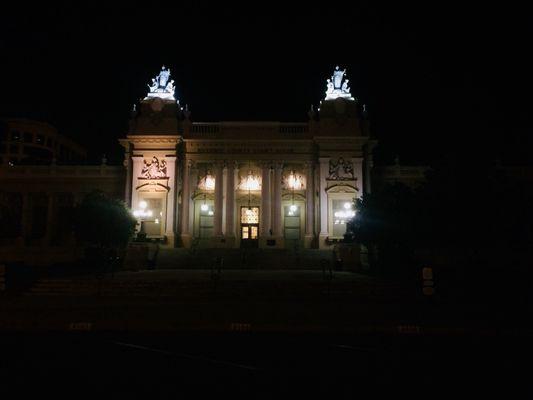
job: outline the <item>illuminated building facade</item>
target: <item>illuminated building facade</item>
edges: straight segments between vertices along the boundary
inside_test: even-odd
[[[208,247],[247,247],[280,248],[298,246],[309,248],[326,248],[344,236],[346,221],[354,215],[353,200],[371,190],[372,150],[376,143],[369,135],[365,108],[351,95],[346,72],[337,67],[326,85],[326,95],[317,111],[309,110],[307,122],[284,123],[276,122],[193,122],[190,111],[181,107],[174,94],[174,85],[166,68],[153,80],[148,94],[133,111],[127,136],[119,141],[125,149],[126,182],[125,199],[142,222],[142,228],[148,237],[164,239],[170,245],[190,247],[196,241]]]

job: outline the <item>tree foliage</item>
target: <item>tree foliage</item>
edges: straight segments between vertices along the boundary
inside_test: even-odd
[[[377,254],[377,263],[381,265],[397,265],[402,260],[411,261],[416,250],[423,249],[435,253],[447,250],[471,268],[507,265],[510,258],[523,259],[533,244],[532,228],[530,222],[532,218],[533,190],[527,185],[517,181],[503,169],[485,160],[469,157],[451,159],[433,167],[423,185],[414,190],[400,184],[386,186],[356,202],[356,216],[348,225],[348,234]]]
[[[86,195],[80,204],[76,207],[75,214],[75,222],[74,229],[78,240],[87,245],[107,248],[116,247],[122,247],[126,245],[134,232],[136,221],[123,201],[109,197],[100,191],[95,191]]]

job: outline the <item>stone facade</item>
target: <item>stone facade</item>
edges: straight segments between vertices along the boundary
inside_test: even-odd
[[[168,245],[189,247],[196,243],[209,247],[246,247],[281,248],[288,247],[327,248],[343,237],[346,221],[353,213],[353,200],[371,189],[372,148],[377,144],[370,137],[363,107],[351,96],[342,96],[322,101],[317,113],[311,110],[307,121],[295,123],[226,121],[205,123],[192,121],[190,111],[181,107],[177,101],[148,95],[132,113],[129,132],[120,142],[125,150],[126,184],[124,192],[127,203],[140,214],[148,237],[163,239]]]

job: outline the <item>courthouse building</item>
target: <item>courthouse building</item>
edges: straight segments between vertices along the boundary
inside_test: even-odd
[[[125,149],[126,183],[125,191],[126,201],[143,222],[142,226],[147,236],[165,238],[167,243],[188,247],[195,241],[214,247],[245,247],[282,248],[297,245],[307,248],[325,248],[335,241],[342,239],[346,228],[346,221],[354,215],[353,200],[371,189],[372,148],[376,143],[370,137],[364,109],[351,94],[345,71],[337,67],[327,85],[325,97],[316,111],[310,109],[307,121],[294,123],[221,121],[213,123],[192,122],[190,110],[181,107],[174,96],[174,87],[169,70],[164,68],[153,81],[148,94],[133,113],[128,135],[120,141]]]
[[[262,248],[328,248],[343,238],[347,220],[354,216],[353,200],[371,191],[373,183],[411,179],[416,182],[423,178],[420,169],[408,170],[398,165],[391,168],[373,168],[372,151],[377,142],[370,137],[365,107],[351,94],[345,71],[337,67],[326,83],[325,95],[317,109],[311,108],[304,122],[194,122],[190,111],[179,104],[169,70],[164,67],[149,86],[149,93],[133,109],[128,132],[119,140],[124,150],[124,165],[110,166],[104,158],[100,165],[84,165],[75,162],[86,157],[83,150],[47,125],[24,120],[9,120],[1,126],[0,205],[3,222],[0,236],[0,257],[28,259],[31,254],[40,259],[45,254],[70,254],[73,242],[69,227],[72,207],[91,191],[97,189],[124,200],[138,219],[140,229],[149,239],[158,240],[170,247],[189,247],[193,245],[223,248],[257,247]]]

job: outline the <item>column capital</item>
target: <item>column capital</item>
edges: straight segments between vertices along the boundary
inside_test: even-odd
[[[225,161],[216,160],[218,161],[214,161],[210,164],[212,165],[212,169],[216,170],[220,169],[224,169],[225,167]]]
[[[239,170],[237,161],[233,160],[225,160],[224,163],[224,168],[229,169]]]
[[[273,166],[272,161],[261,161],[258,163],[262,170],[263,169],[269,169]]]
[[[274,169],[278,170],[282,170],[284,167],[284,163],[282,162],[275,162],[274,164],[273,162]]]

